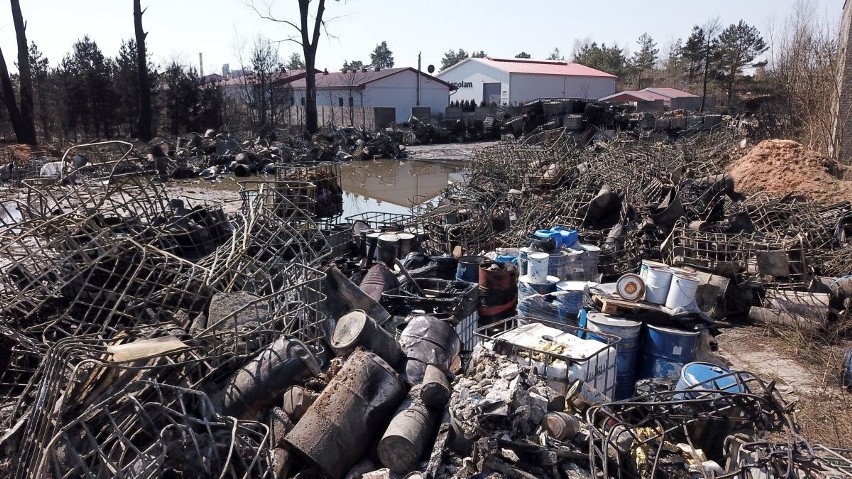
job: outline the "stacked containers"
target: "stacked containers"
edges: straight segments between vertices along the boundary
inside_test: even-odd
[[[616,381],[613,399],[618,400],[626,399],[633,396],[636,378],[636,365],[640,335],[642,323],[612,316],[603,313],[589,312],[587,316],[585,339],[601,339],[596,333],[603,333],[621,338],[615,345],[617,351],[616,374]]]

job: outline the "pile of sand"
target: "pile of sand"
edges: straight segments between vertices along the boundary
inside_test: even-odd
[[[729,173],[734,178],[736,192],[751,194],[764,192],[772,196],[782,196],[788,194],[798,195],[820,203],[829,204],[845,200],[852,200],[852,181],[843,180],[843,168],[837,162],[802,147],[799,143],[788,140],[765,140],[754,147],[744,156],[734,162],[729,168]]]

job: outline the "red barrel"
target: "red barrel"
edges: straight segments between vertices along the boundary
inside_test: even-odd
[[[479,312],[479,325],[487,325],[514,315],[517,302],[517,283],[518,279],[517,270],[506,263],[485,262],[479,267],[479,297],[480,301]]]

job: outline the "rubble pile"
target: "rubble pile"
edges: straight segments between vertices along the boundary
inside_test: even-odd
[[[25,178],[19,199],[3,202],[0,223],[0,475],[12,477],[442,477],[582,478],[661,477],[835,477],[852,472],[849,452],[811,444],[801,433],[791,405],[775,386],[751,373],[725,368],[709,348],[718,321],[736,316],[817,329],[846,319],[852,290],[848,279],[818,277],[848,262],[848,203],[825,205],[763,193],[746,197],[717,165],[740,140],[731,132],[720,130],[667,143],[649,142],[632,135],[586,142],[557,130],[479,150],[467,172],[467,183],[448,188],[440,200],[406,215],[367,213],[348,218],[342,230],[323,223],[340,193],[335,164],[290,162],[292,149],[261,142],[242,146],[231,161],[248,170],[268,169],[276,177],[243,182],[238,212],[227,216],[218,205],[198,204],[166,194],[161,176],[177,166],[163,147],[140,160],[123,141],[80,146],[62,156],[57,180]],[[338,154],[342,136],[362,152],[395,144],[384,137],[364,140],[355,129],[313,139],[315,160]],[[188,165],[235,153],[210,131],[177,145]]]
[[[322,350],[321,273],[314,268],[331,249],[312,217],[275,190],[262,188],[244,198],[243,212],[229,218],[215,205],[190,206],[180,198],[168,198],[154,171],[148,171],[126,151],[75,170],[76,186],[24,179],[27,201],[6,202],[19,214],[5,218],[0,228],[0,335],[0,384],[3,390],[0,411],[5,475],[39,477],[56,474],[65,477],[103,474],[125,476],[175,469],[207,476],[238,469],[252,477],[268,475],[268,431],[265,425],[219,415],[215,397],[229,374],[283,334],[302,339],[313,355]]]

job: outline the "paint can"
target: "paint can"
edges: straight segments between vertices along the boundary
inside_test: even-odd
[[[518,263],[519,275],[523,276],[528,274],[528,254],[532,252],[531,248],[527,247],[523,247],[519,249]]]
[[[536,252],[528,254],[528,260],[527,275],[530,279],[531,282],[539,284],[547,282],[548,270],[548,266],[550,255],[546,253]]]
[[[640,271],[640,276],[645,282],[645,300],[651,303],[660,305],[665,304],[671,283],[673,274],[670,268],[664,264],[643,259]]]
[[[675,270],[672,275],[671,282],[665,303],[666,307],[673,310],[680,309],[693,309],[697,307],[695,297],[700,282],[696,276],[687,272]]]

